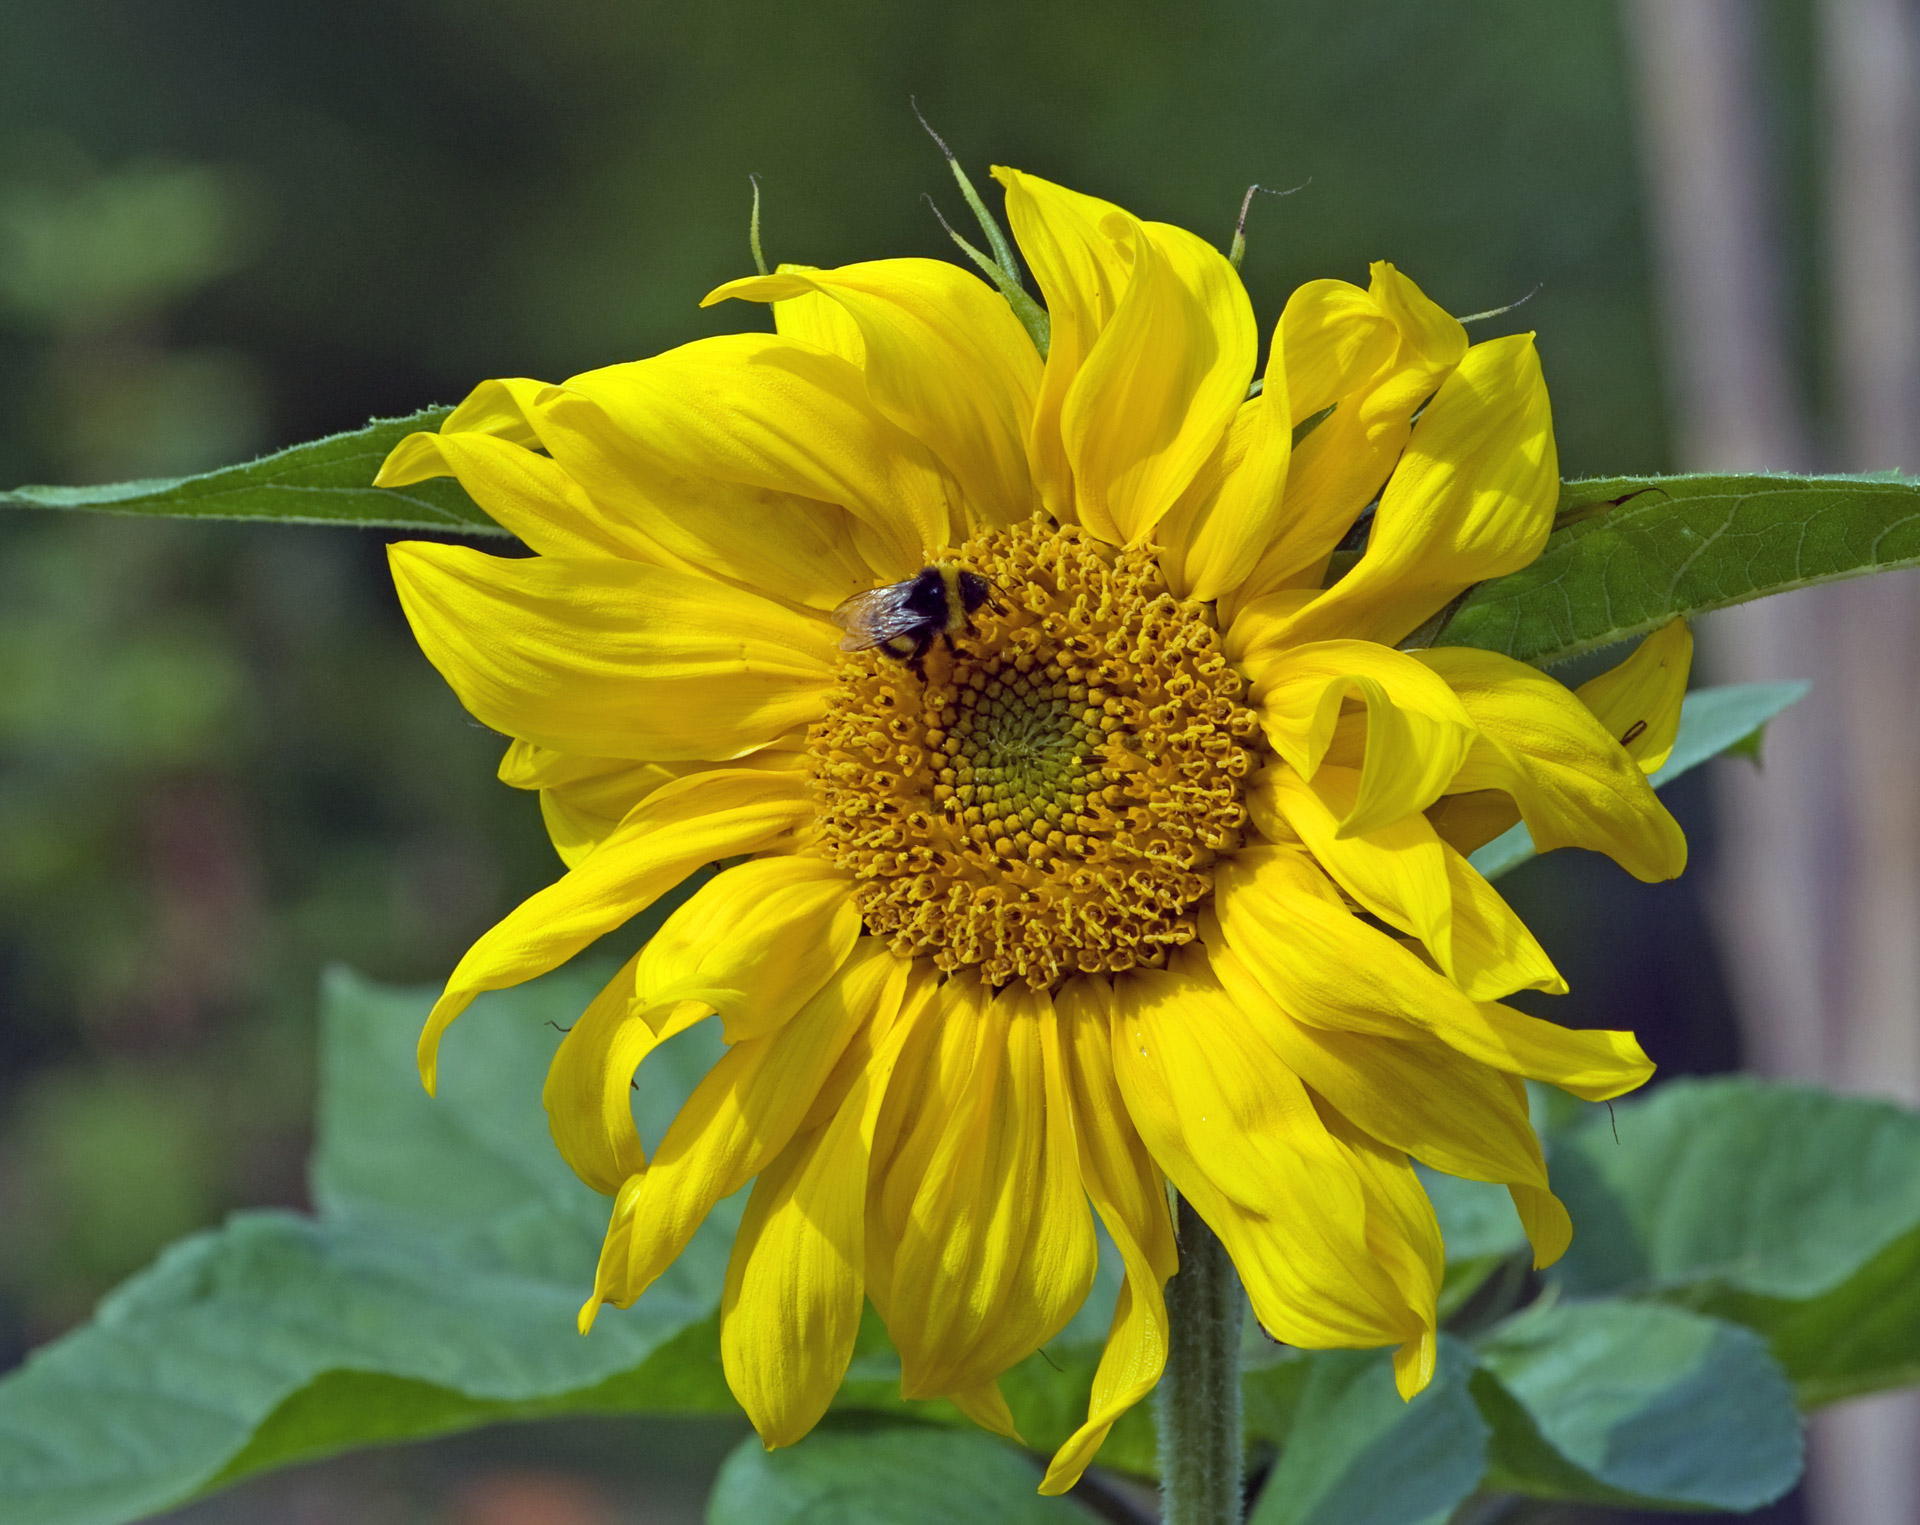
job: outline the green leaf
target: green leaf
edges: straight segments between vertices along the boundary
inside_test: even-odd
[[[185,1240],[103,1302],[93,1322],[42,1349],[0,1383],[0,1516],[13,1525],[102,1525],[142,1517],[253,1469],[354,1446],[530,1415],[733,1409],[708,1355],[733,1223],[720,1211],[666,1275],[633,1310],[605,1312],[589,1338],[575,1332],[574,1316],[589,1287],[608,1204],[573,1178],[547,1138],[538,1092],[553,1047],[593,993],[595,981],[573,973],[481,999],[448,1041],[438,1102],[420,1092],[411,1052],[432,993],[384,991],[337,973],[325,991],[324,1085],[313,1219],[282,1212],[240,1214],[223,1229]],[[641,1117],[660,1119],[709,1065],[714,1039],[696,1029],[641,1067]]]
[[[277,522],[495,535],[505,534],[450,477],[396,489],[375,489],[371,484],[384,458],[408,433],[437,429],[450,410],[433,407],[402,418],[374,420],[362,428],[293,446],[251,462],[191,476],[82,487],[24,486],[0,495],[0,505],[49,509],[87,509],[152,516],[226,520],[268,520]]]
[[[794,1447],[768,1452],[756,1438],[743,1442],[724,1463],[708,1504],[707,1525],[960,1525],[1091,1525],[1091,1516],[1066,1499],[1040,1497],[1035,1491],[1041,1474],[1034,1462],[1001,1442],[976,1432],[908,1428],[819,1430]]]
[[[1661,788],[1705,761],[1724,752],[1738,751],[1777,715],[1806,695],[1811,686],[1803,682],[1728,685],[1696,690],[1685,695],[1674,749],[1666,762],[1649,778],[1655,789]],[[1536,856],[1532,840],[1523,822],[1483,845],[1470,856],[1474,866],[1485,878],[1494,879]]]
[[[1479,1484],[1486,1462],[1487,1429],[1467,1388],[1474,1358],[1464,1347],[1443,1338],[1438,1372],[1428,1388],[1408,1403],[1398,1396],[1389,1352],[1323,1352],[1314,1354],[1285,1445],[1253,1512],[1249,1525],[1443,1525],[1452,1511]]]
[[[1888,478],[1693,475],[1564,482],[1556,526],[1541,556],[1528,568],[1478,586],[1457,610],[1436,644],[1476,646],[1544,666],[1650,632],[1675,615],[1692,615],[1816,583],[1920,564],[1920,484]]]
[[[1608,1300],[1536,1306],[1508,1322],[1479,1344],[1482,1371],[1472,1388],[1493,1431],[1487,1487],[1541,1497],[1670,1508],[1753,1509],[1786,1493],[1800,1475],[1803,1459],[1801,1428],[1790,1385],[1758,1335],[1739,1326],[1659,1304]]]
[[[1920,1380],[1920,1115],[1889,1102],[1842,1096],[1808,1087],[1733,1078],[1669,1083],[1645,1102],[1618,1107],[1619,1144],[1602,1118],[1563,1138],[1553,1157],[1553,1180],[1580,1228],[1556,1274],[1569,1290],[1658,1296],[1746,1323],[1768,1337],[1807,1405]]]

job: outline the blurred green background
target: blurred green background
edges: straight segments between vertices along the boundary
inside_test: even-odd
[[[768,257],[825,264],[895,254],[951,254],[922,193],[956,214],[958,198],[908,106],[912,96],[973,169],[1011,162],[1225,242],[1248,183],[1301,190],[1253,206],[1245,274],[1266,328],[1294,284],[1389,257],[1456,313],[1531,297],[1568,475],[1669,465],[1619,16],[1604,0],[1459,5],[1048,0],[957,5],[471,1],[9,0],[0,25],[0,479],[81,482],[186,472],[462,394],[483,376],[568,374],[760,319],[737,305],[701,313],[699,296],[747,268],[748,173],[761,175]],[[173,1238],[243,1205],[302,1201],[316,973],[335,959],[387,980],[432,981],[494,917],[558,872],[531,802],[492,781],[500,743],[468,721],[411,644],[386,583],[379,537],[343,532],[13,514],[0,515],[0,1289],[0,1350],[8,1361],[85,1315],[99,1294]],[[357,1460],[207,1505],[193,1517],[553,1525],[693,1517],[715,1440],[590,1427]],[[1641,890],[1604,863],[1544,861],[1511,886],[1577,991],[1556,1013],[1578,1025],[1637,1025],[1669,1073],[1730,1067],[1738,1047],[1690,883]],[[1768,7],[1788,163],[1808,131],[1795,69],[1804,5]],[[1708,830],[1698,785],[1675,799],[1700,848]]]

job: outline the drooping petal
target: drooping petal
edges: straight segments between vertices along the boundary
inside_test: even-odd
[[[1667,761],[1677,736],[1694,643],[1684,620],[1676,618],[1645,638],[1625,661],[1581,685],[1574,692],[1644,772],[1651,775]]]
[[[1251,307],[1236,274],[1217,250],[1184,230],[1139,220],[1111,205],[1012,170],[994,169],[1007,190],[1009,219],[1047,300],[1053,326],[1046,369],[1034,414],[1034,477],[1055,516],[1076,519],[1091,533],[1112,543],[1146,539],[1215,451],[1245,396],[1259,345]]]
[[[770,1034],[733,1045],[700,1083],[670,1125],[646,1172],[622,1188],[591,1298],[581,1317],[588,1322],[603,1301],[627,1307],[678,1255],[716,1202],[737,1190],[777,1158],[807,1122],[837,1064],[864,1025],[890,1022],[908,978],[908,964],[867,938],[825,988],[789,1022]]]
[[[839,970],[860,936],[861,919],[852,897],[853,881],[843,870],[817,857],[775,856],[738,865],[716,876],[673,912],[639,954],[633,993],[650,1022],[665,1022],[682,1002],[699,1002],[720,1014],[728,1043],[764,1035],[788,1021]]]
[[[1113,1070],[1112,994],[1105,980],[1081,976],[1068,981],[1055,998],[1083,1182],[1122,1257],[1125,1275],[1105,1348],[1094,1379],[1086,1422],[1054,1453],[1040,1492],[1061,1494],[1076,1484],[1118,1418],[1153,1389],[1165,1365],[1170,1335],[1163,1286],[1177,1268],[1178,1256],[1162,1175],[1130,1121]]]
[[[1311,1348],[1396,1344],[1420,1337],[1432,1318],[1413,1307],[1367,1243],[1368,1193],[1346,1151],[1331,1137],[1300,1082],[1259,1039],[1218,984],[1176,974],[1135,970],[1115,989],[1114,1070],[1129,1115],[1160,1167],[1225,1243],[1264,1327],[1282,1341]]]
[[[877,1158],[870,1235],[888,1245],[880,1275],[869,1275],[870,1292],[902,1357],[902,1395],[928,1398],[979,1387],[1015,1364],[1058,1332],[1086,1296],[1095,1266],[1095,1243],[1082,1186],[1058,1028],[1045,994],[1016,984],[989,1000],[974,979],[962,977],[944,987],[945,1019],[903,1094],[911,1113],[894,1121],[889,1158]]]
[[[874,1125],[900,1045],[876,1019],[856,1036],[812,1111],[831,1106],[829,1120],[795,1138],[761,1174],[749,1200],[730,1259],[721,1308],[721,1353],[728,1384],[768,1447],[790,1444],[804,1436],[825,1412],[843,1379],[854,1348],[864,1297],[865,1225],[869,1161]]]
[[[1376,829],[1429,806],[1454,779],[1474,737],[1469,714],[1449,688],[1408,654],[1365,641],[1331,640],[1254,655],[1246,661],[1264,731],[1276,750],[1300,775],[1313,778],[1327,754],[1346,698],[1357,697],[1366,707],[1368,733],[1354,807],[1340,819],[1339,833],[1350,836]]]
[[[1207,934],[1208,947],[1225,946],[1288,1015],[1308,1025],[1397,1039],[1423,1033],[1494,1069],[1547,1081],[1582,1095],[1617,1083],[1624,1091],[1651,1073],[1631,1034],[1567,1029],[1471,998],[1399,941],[1366,925],[1349,911],[1319,869],[1300,852],[1283,848],[1245,850],[1216,869],[1215,915],[1219,930]]]
[[[1361,1185],[1366,1204],[1366,1235],[1369,1251],[1394,1281],[1419,1324],[1403,1337],[1393,1357],[1396,1385],[1403,1400],[1410,1400],[1430,1383],[1437,1363],[1437,1298],[1444,1272],[1444,1246],[1434,1209],[1406,1155],[1357,1128],[1321,1098],[1314,1097],[1316,1109],[1331,1138],[1342,1147]]]
[[[647,797],[600,847],[553,885],[533,895],[476,941],[456,966],[420,1037],[419,1058],[424,1084],[433,1091],[438,1043],[446,1028],[480,992],[514,986],[557,967],[600,936],[632,918],[701,865],[729,856],[763,849],[810,820],[813,806],[803,777],[787,772],[716,768],[668,783]]]
[[[1030,516],[1035,502],[1024,448],[1042,368],[1039,355],[1006,301],[976,276],[942,260],[894,259],[805,273],[797,271],[730,282],[708,295],[703,305],[731,298],[770,302],[815,292],[841,306],[861,334],[866,382],[874,402],[888,418],[929,447],[959,482],[970,514],[987,525],[1003,526]]]
[[[645,1169],[644,1149],[633,1119],[631,1081],[638,1066],[652,1050],[702,1018],[702,1009],[690,1005],[656,1028],[643,1020],[634,1000],[635,955],[621,969],[568,1031],[550,1066],[542,1095],[550,1130],[561,1155],[583,1182],[602,1194],[616,1195],[625,1180]]]
[[[1497,788],[1513,798],[1540,852],[1571,845],[1605,852],[1637,878],[1650,882],[1676,877],[1685,867],[1687,850],[1684,834],[1647,782],[1639,765],[1587,706],[1550,676],[1511,658],[1473,648],[1436,648],[1411,654],[1448,684],[1472,718],[1479,736],[1451,787],[1458,793]]]
[[[1530,335],[1518,335],[1473,346],[1445,379],[1419,419],[1380,499],[1364,555],[1348,574],[1292,619],[1286,638],[1303,642],[1339,635],[1396,643],[1472,584],[1516,570],[1534,560],[1546,542],[1558,494],[1558,468],[1547,395]]]
[[[1208,949],[1212,967],[1237,1004],[1286,1065],[1342,1115],[1376,1139],[1450,1175],[1545,1191],[1548,1180],[1545,1162],[1521,1091],[1517,1099],[1511,1078],[1420,1034],[1399,1039],[1313,1026],[1290,1017],[1236,957],[1223,948]]]
[[[738,757],[818,717],[838,659],[836,633],[828,622],[789,610],[743,590],[643,563],[610,559],[494,558],[464,547],[405,542],[388,547],[400,599],[422,649],[475,717],[498,731],[565,752],[651,760]]]

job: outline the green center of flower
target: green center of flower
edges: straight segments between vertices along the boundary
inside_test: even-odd
[[[989,579],[1000,607],[977,610],[974,631],[927,653],[923,676],[882,650],[850,660],[809,743],[820,827],[817,850],[852,872],[867,930],[890,939],[900,956],[929,956],[944,970],[977,967],[988,982],[1048,985],[1065,975],[1155,966],[1197,934],[1193,909],[1211,890],[1210,864],[1239,845],[1247,813],[1241,795],[1260,733],[1205,606],[1173,599],[1150,550],[1111,547],[1040,518],[1011,530],[981,533],[949,558]]]
[[[1063,666],[1055,659],[1043,665],[1017,657],[1006,664],[975,668],[980,684],[959,686],[939,745],[951,762],[937,776],[961,808],[976,807],[989,830],[1006,835],[1017,849],[1052,830],[1083,831],[1088,796],[1102,788],[1100,711],[1087,705],[1083,688],[1077,701]]]

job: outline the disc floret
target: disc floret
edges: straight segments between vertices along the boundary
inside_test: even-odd
[[[976,966],[987,981],[1047,986],[1070,972],[1101,973],[1164,964],[1169,951],[1195,938],[1194,906],[1210,891],[1210,863],[1239,845],[1247,814],[1240,794],[1260,734],[1239,676],[1225,661],[1209,606],[1172,597],[1150,548],[1117,549],[1039,517],[1009,531],[986,531],[950,555],[991,580],[1003,610],[982,610],[973,633],[929,654],[924,680],[881,652],[847,662],[826,718],[809,732],[820,818],[819,850],[855,875],[863,920],[903,957],[927,956],[948,972]]]

